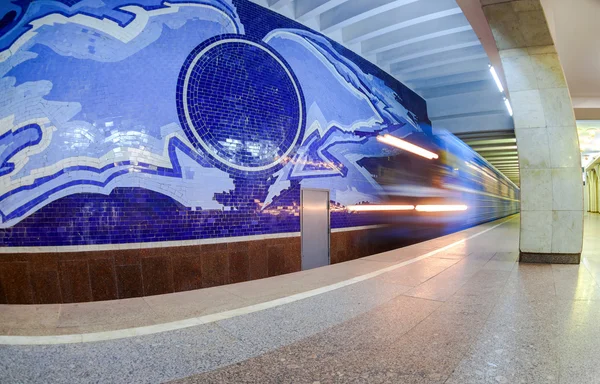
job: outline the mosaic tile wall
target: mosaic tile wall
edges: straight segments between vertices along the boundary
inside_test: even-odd
[[[200,239],[299,231],[299,196],[301,187],[331,189],[333,229],[379,223],[377,216],[348,214],[343,208],[349,204],[380,201],[381,188],[374,175],[362,165],[363,160],[385,158],[398,153],[375,140],[378,134],[391,133],[398,137],[431,134],[424,101],[384,72],[343,47],[293,21],[244,0],[197,0],[169,2],[159,0],[6,1],[0,4],[0,188],[0,244],[7,246],[78,245]]]

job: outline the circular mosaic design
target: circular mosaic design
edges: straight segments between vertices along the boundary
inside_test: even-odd
[[[194,49],[184,64],[178,82],[177,98],[179,116],[187,135],[195,146],[209,155],[218,167],[247,172],[268,170],[279,165],[296,149],[304,129],[304,105],[300,88],[290,68],[280,55],[264,43],[249,40],[236,35],[227,35],[209,40]]]

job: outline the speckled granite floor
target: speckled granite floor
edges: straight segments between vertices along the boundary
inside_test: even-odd
[[[600,369],[596,361],[600,347],[600,286],[596,283],[600,272],[600,240],[595,239],[600,230],[600,214],[586,218],[586,240],[582,265],[517,265],[518,218],[467,242],[414,263],[354,284],[273,308],[189,328],[143,336],[101,342],[34,346],[0,345],[0,383],[76,383],[80,382],[151,383],[173,381],[177,383],[533,383],[599,383]],[[406,257],[393,252],[369,258],[385,267]],[[422,251],[446,245],[437,239],[422,245]],[[302,275],[288,275],[291,283]],[[498,223],[478,227],[479,231]]]

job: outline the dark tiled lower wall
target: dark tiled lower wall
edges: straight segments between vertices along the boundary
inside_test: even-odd
[[[393,249],[406,244],[387,236],[376,236],[382,231],[379,229],[366,229],[368,230],[351,231],[332,233],[330,241],[330,254],[331,264],[348,261]]]
[[[145,296],[203,288],[257,279],[299,271],[301,267],[301,256],[300,237],[190,246],[101,251],[52,253],[0,254],[0,304],[39,304],[85,302]],[[375,246],[368,240],[371,230],[364,230],[333,233],[331,237],[331,264],[350,260],[386,250]]]

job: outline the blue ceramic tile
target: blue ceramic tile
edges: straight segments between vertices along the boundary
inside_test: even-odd
[[[300,231],[300,188],[323,188],[331,190],[331,226],[337,228],[387,223],[391,220],[384,215],[350,213],[344,208],[350,204],[375,203],[391,198],[382,192],[389,186],[384,174],[396,172],[395,184],[429,187],[457,180],[462,187],[487,191],[478,180],[470,179],[462,168],[456,173],[451,163],[418,161],[376,141],[383,132],[401,136],[432,150],[451,153],[463,163],[480,161],[470,149],[432,135],[424,100],[376,66],[338,44],[296,22],[245,0],[194,0],[168,3],[161,0],[116,0],[89,7],[74,0],[20,2],[6,7],[11,20],[0,31],[0,51],[12,47],[9,61],[13,67],[0,67],[0,92],[9,102],[0,111],[0,120],[13,125],[0,136],[0,243],[5,246],[73,245],[185,240]],[[25,44],[12,45],[31,28],[33,20],[48,20]],[[484,217],[494,217],[515,209],[514,201],[495,199],[498,210]],[[51,19],[80,15],[79,23],[52,23]],[[516,190],[508,185],[496,193],[519,198]],[[137,17],[149,18],[141,31],[130,23]],[[422,175],[441,174],[439,181]],[[170,8],[169,12],[152,12],[162,8]]]

